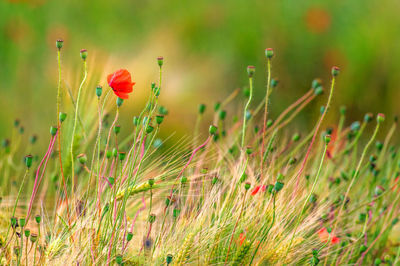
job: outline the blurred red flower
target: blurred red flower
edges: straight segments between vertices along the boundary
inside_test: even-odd
[[[326,243],[328,241],[329,237],[329,233],[325,227],[323,227],[317,232],[321,242]],[[331,244],[337,244],[341,241],[340,240],[336,235],[332,234],[330,240]]]
[[[135,85],[135,82],[132,82],[131,78],[131,74],[125,69],[120,69],[111,74],[107,76],[107,80],[109,85],[113,90],[116,96],[117,96],[122,99],[128,99],[129,97],[129,93],[131,93],[133,89],[133,85]]]
[[[257,194],[260,190],[263,191],[267,190],[266,189],[266,186],[264,185],[259,185],[257,186],[252,190],[251,195],[253,195],[253,196]]]

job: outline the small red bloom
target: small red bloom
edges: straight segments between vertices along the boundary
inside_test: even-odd
[[[317,232],[321,242],[325,243],[327,242],[329,238],[329,234],[326,228],[324,227],[323,227]],[[341,241],[340,240],[337,236],[336,237],[333,233],[330,240],[331,244],[337,244]]]
[[[132,82],[131,78],[131,74],[125,69],[120,69],[111,74],[107,76],[107,80],[109,85],[113,90],[116,96],[117,96],[122,99],[128,99],[129,97],[129,93],[131,93],[133,89],[133,85],[135,85],[135,82]]]
[[[245,233],[240,233],[239,238],[239,245],[241,246],[245,240],[246,238],[246,237]]]
[[[263,191],[267,190],[266,189],[266,186],[264,185],[259,185],[257,186],[252,190],[251,195],[253,195],[253,196],[257,194],[260,190]]]

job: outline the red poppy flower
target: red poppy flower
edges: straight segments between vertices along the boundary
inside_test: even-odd
[[[329,237],[329,233],[325,227],[323,228],[322,228],[317,232],[321,242],[326,243],[328,241]],[[333,233],[330,240],[331,244],[338,244],[340,241],[340,239],[336,236]]]
[[[259,185],[257,186],[252,190],[251,195],[253,195],[253,196],[257,194],[260,190],[263,191],[267,190],[266,189],[266,186],[264,185]]]
[[[241,246],[245,240],[246,238],[246,237],[245,233],[240,233],[239,238],[239,245]]]
[[[117,96],[122,99],[128,99],[129,97],[129,93],[131,93],[133,89],[132,87],[136,83],[131,81],[131,74],[125,69],[120,69],[111,74],[107,76],[107,80],[109,85],[113,90],[116,96]]]

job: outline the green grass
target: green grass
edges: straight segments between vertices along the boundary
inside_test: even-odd
[[[339,121],[329,121],[333,128],[325,128],[325,113],[339,111],[328,107],[334,99],[335,86],[341,86],[338,69],[333,68],[328,97],[317,121],[314,127],[305,132],[295,132],[297,115],[323,91],[320,81],[313,81],[310,90],[275,118],[270,116],[267,109],[270,95],[277,87],[276,81],[270,79],[272,56],[265,59],[269,83],[263,101],[235,91],[212,110],[200,108],[193,135],[173,144],[157,135],[163,128],[163,119],[168,119],[168,109],[159,105],[159,100],[169,88],[161,85],[162,63],[158,62],[159,79],[152,85],[134,88],[148,91],[148,100],[139,114],[132,114],[134,123],[119,126],[125,135],[116,130],[123,107],[133,103],[129,100],[119,101],[109,87],[103,87],[101,96],[96,96],[96,82],[90,74],[91,67],[83,58],[81,86],[70,90],[59,75],[59,95],[55,101],[58,111],[67,113],[66,121],[57,121],[49,136],[38,136],[49,141],[47,154],[34,141],[26,142],[19,122],[15,122],[10,139],[3,142],[0,159],[2,198],[0,217],[1,263],[9,265],[62,265],[102,265],[106,264],[145,265],[185,264],[198,265],[327,265],[380,264],[394,265],[399,262],[399,235],[396,228],[399,212],[398,182],[400,162],[395,139],[397,121],[394,121],[383,142],[375,142],[385,116],[377,115],[376,123],[369,114],[361,129],[347,124],[345,110],[341,108]],[[208,135],[199,133],[204,111],[215,113]],[[33,154],[33,165],[28,168],[22,159],[27,154]],[[249,82],[261,77],[260,73],[249,72]],[[29,228],[30,236],[18,237]],[[228,107],[235,111],[226,115]],[[18,225],[12,222],[17,217]],[[27,221],[24,227],[21,218]]]

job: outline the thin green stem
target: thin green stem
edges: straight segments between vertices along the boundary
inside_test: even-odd
[[[245,139],[246,127],[247,117],[246,119],[247,113],[247,111],[249,106],[252,99],[253,91],[253,77],[249,77],[249,83],[250,93],[249,98],[245,106],[244,111],[243,121],[242,136],[241,146],[244,147]]]

